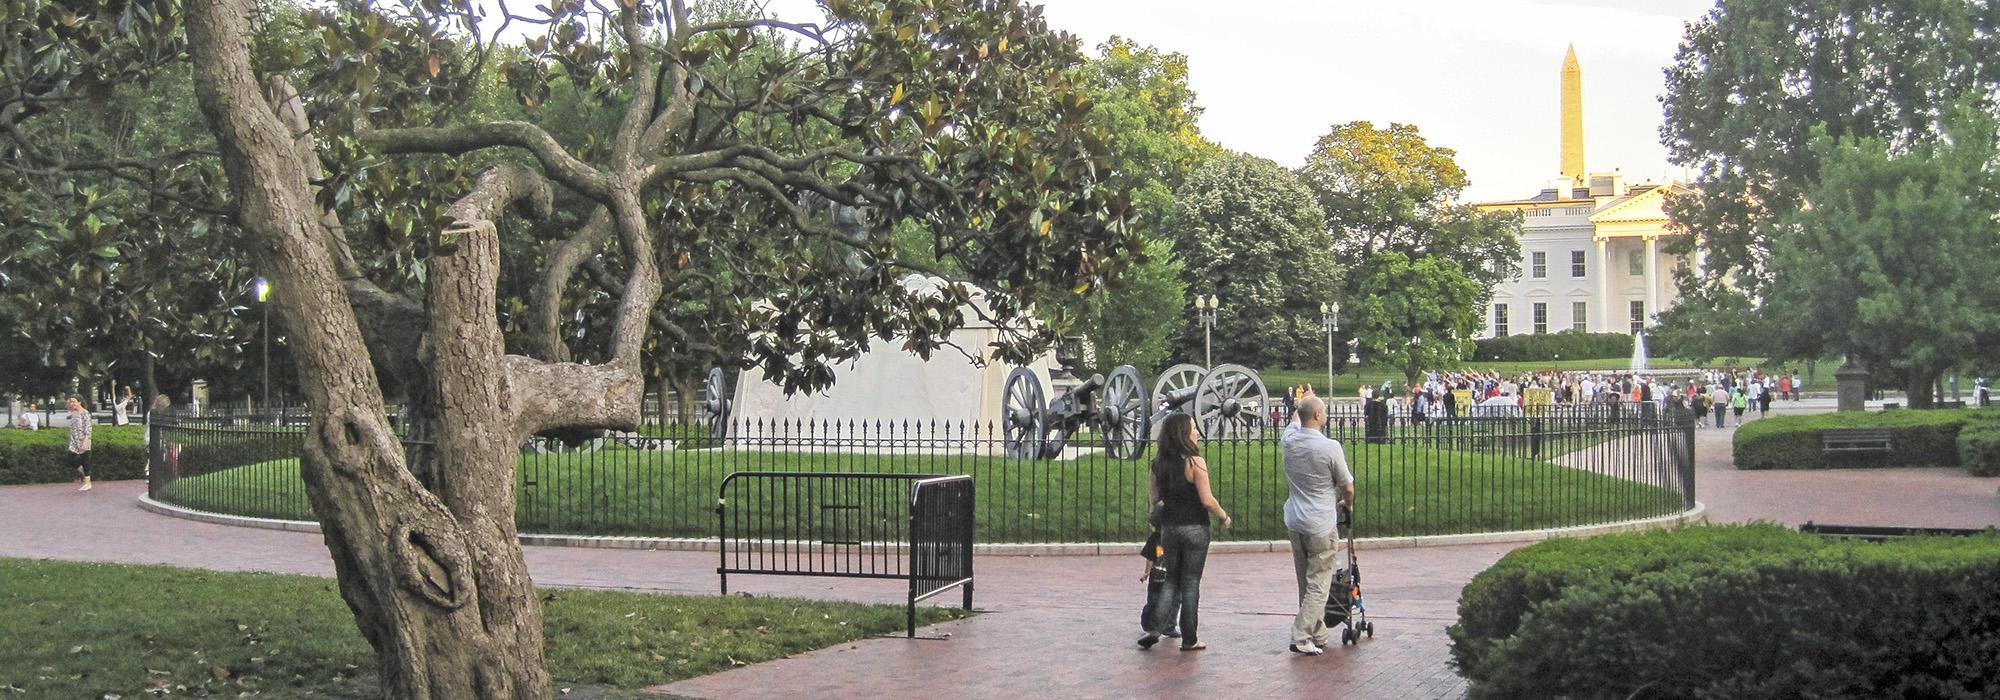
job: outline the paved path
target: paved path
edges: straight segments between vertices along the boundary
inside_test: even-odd
[[[1296,658],[1284,650],[1293,586],[1288,553],[1213,555],[1203,584],[1203,637],[1212,649],[1186,654],[1166,645],[1144,653],[1134,647],[1137,607],[1143,598],[1137,556],[981,558],[976,604],[988,614],[931,629],[950,641],[873,639],[665,686],[666,693],[715,698],[758,697],[782,689],[786,695],[887,698],[904,697],[1274,697],[1334,693],[1354,697],[1460,697],[1464,682],[1449,670],[1445,627],[1455,619],[1456,596],[1466,581],[1517,545],[1466,546],[1363,551],[1362,558],[1377,638],[1318,659]],[[132,505],[143,484],[116,481],[84,494],[64,485],[0,487],[0,556],[160,564],[329,576],[332,568],[318,536],[196,523],[147,513]],[[1729,465],[1729,430],[1697,430],[1699,495],[1714,521],[1770,519],[1786,522],[1975,527],[2000,524],[1999,478],[1975,479],[1953,469],[1738,472]],[[526,555],[537,580],[544,584],[703,594],[714,593],[713,554],[530,547]],[[735,577],[731,588],[754,593],[882,602],[898,602],[903,590],[894,583],[781,577]],[[1780,412],[1822,410],[1809,402]]]

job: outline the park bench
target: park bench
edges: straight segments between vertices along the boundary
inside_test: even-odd
[[[1977,529],[1967,528],[1900,527],[1819,524],[1809,521],[1798,528],[1800,532],[1830,537],[1841,537],[1863,539],[1877,542],[1895,539],[1924,536],[1976,536],[1996,531],[1993,527]]]
[[[1884,452],[1891,451],[1893,447],[1889,429],[1830,429],[1822,431],[1823,451],[1828,453],[1847,452]]]

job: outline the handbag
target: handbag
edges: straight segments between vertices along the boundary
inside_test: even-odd
[[[1156,529],[1161,526],[1166,508],[1165,500],[1159,500],[1152,505],[1147,521],[1149,525]]]

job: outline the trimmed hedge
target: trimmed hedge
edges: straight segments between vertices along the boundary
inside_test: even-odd
[[[1561,596],[1569,588],[1587,582],[1607,579],[1621,581],[1645,573],[1692,563],[1725,561],[1759,553],[1779,551],[1809,551],[1826,546],[1826,540],[1770,523],[1696,527],[1575,539],[1557,538],[1514,551],[1472,579],[1464,588],[1459,603],[1459,622],[1449,629],[1454,664],[1468,679],[1492,676],[1488,661],[1495,643],[1513,636],[1524,618],[1539,605]]]
[[[1960,463],[1974,476],[2000,476],[2000,421],[1981,416],[1967,422],[1959,434],[1957,446]]]
[[[1647,572],[1628,564],[1610,564],[1579,578],[1522,614],[1510,636],[1486,640],[1477,663],[1460,667],[1471,682],[1471,697],[1899,697],[1986,698],[2000,683],[2000,558],[2000,535],[1920,539],[1884,544],[1836,540],[1801,547],[1795,534],[1769,532],[1770,550],[1742,549],[1720,557],[1699,557]],[[1669,534],[1698,541],[1715,536],[1699,526]],[[1574,572],[1581,562],[1557,560],[1551,563]]]
[[[1966,421],[1978,413],[1979,409],[1901,410],[1874,412],[1841,412],[1799,416],[1776,416],[1753,420],[1738,428],[1733,438],[1735,466],[1739,469],[1790,469],[1878,467],[1958,466],[1960,462],[1959,433]],[[1887,452],[1825,453],[1821,437],[1821,430],[1888,428],[1894,450]]]
[[[73,460],[67,450],[68,432],[61,428],[34,430],[0,429],[0,485],[59,483],[77,479]],[[145,465],[143,426],[130,425],[118,427],[99,425],[93,428],[91,462],[94,478],[105,481],[141,478]]]
[[[1551,361],[1558,355],[1569,360],[1619,358],[1630,358],[1633,348],[1633,336],[1621,333],[1579,333],[1572,329],[1556,333],[1511,335],[1475,341],[1475,361]],[[1649,351],[1657,357],[1664,354],[1649,346]]]

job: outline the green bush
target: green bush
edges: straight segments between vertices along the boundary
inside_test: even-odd
[[[1754,420],[1737,429],[1733,439],[1735,466],[1740,469],[1799,469],[1833,467],[1885,467],[1956,466],[1960,463],[1959,432],[1968,419],[1979,414],[1979,409],[1948,409],[1940,410],[1899,410],[1876,412],[1843,412],[1798,416],[1776,416]],[[1822,430],[1889,428],[1893,450],[1887,452],[1825,453],[1821,436]]]
[[[1621,333],[1581,333],[1570,329],[1559,333],[1513,335],[1477,340],[1474,361],[1552,361],[1559,355],[1566,360],[1625,358],[1632,354],[1633,336]],[[1661,355],[1656,349],[1648,347],[1650,354]]]
[[[1452,640],[1453,663],[1470,679],[1490,675],[1488,660],[1496,643],[1513,635],[1525,617],[1540,604],[1559,597],[1572,586],[1603,579],[1624,580],[1640,574],[1695,562],[1719,562],[1770,551],[1809,551],[1826,545],[1826,540],[1770,523],[1689,528],[1611,535],[1582,539],[1552,539],[1511,553],[1467,583],[1459,601],[1459,622],[1447,630]]]
[[[1957,445],[1960,462],[1974,476],[2000,476],[2000,423],[1992,420],[1981,419],[1969,421],[1959,434]]]
[[[59,483],[76,479],[74,460],[67,450],[68,432],[61,428],[30,431],[9,428],[0,430],[0,485]],[[94,476],[99,480],[135,479],[143,475],[145,463],[143,428],[139,426],[116,427],[100,425],[93,428],[91,463]]]
[[[1720,560],[1699,560],[1636,574],[1630,568],[1607,569],[1592,580],[1578,581],[1524,616],[1513,636],[1493,642],[1479,665],[1467,672],[1473,697],[1751,697],[1888,697],[1985,698],[2000,684],[2000,585],[2000,535],[1969,538],[1934,538],[1884,544],[1833,542],[1812,549],[1787,547]]]

